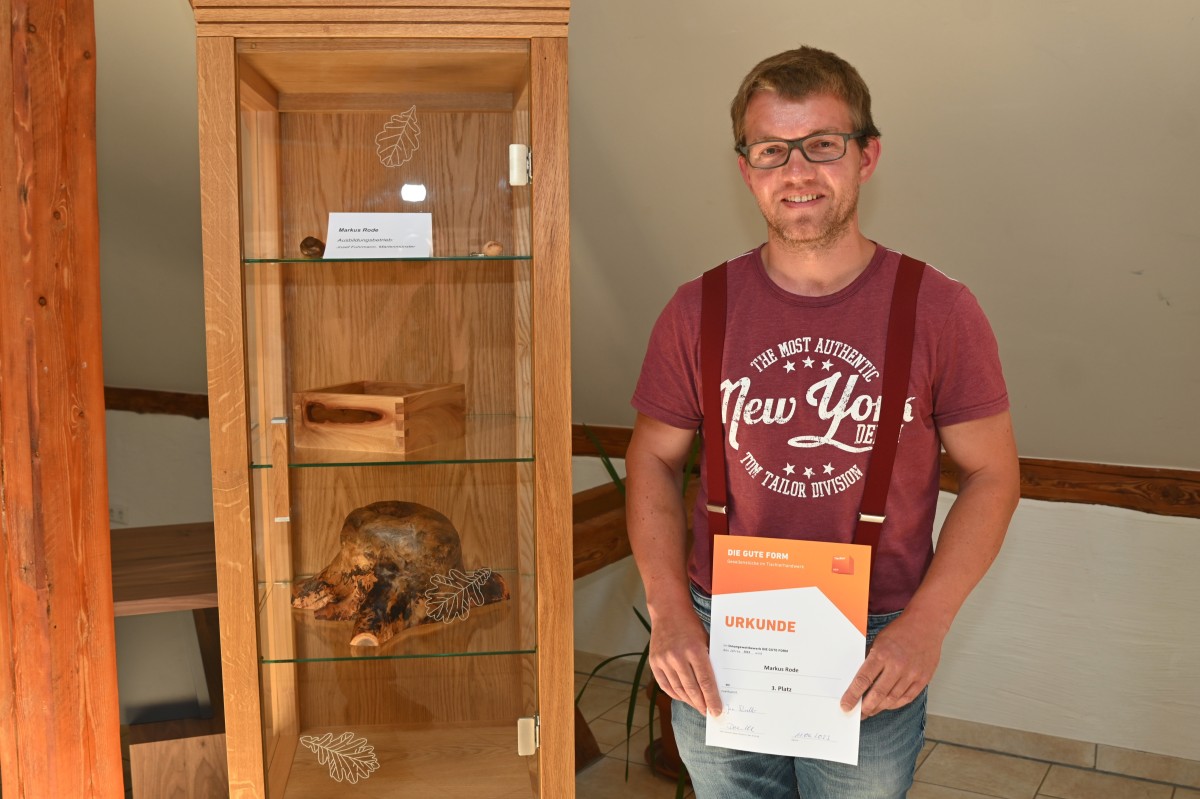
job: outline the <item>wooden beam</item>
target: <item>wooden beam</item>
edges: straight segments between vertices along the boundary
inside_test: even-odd
[[[1047,459],[1021,458],[1022,496],[1028,499],[1107,505],[1162,515],[1200,518],[1200,471],[1089,463]],[[207,397],[203,395],[105,387],[106,407],[111,410],[174,414],[204,419],[207,415]],[[625,457],[632,429],[627,427],[586,425],[609,457],[617,459]],[[600,455],[581,424],[575,424],[572,433],[573,454],[579,456]],[[955,465],[943,454],[941,465],[941,489],[952,493],[957,491],[957,477]]]
[[[1200,473],[1184,470],[1124,466],[1026,458],[1020,458],[1022,498],[1112,506],[1155,514],[1195,518],[1200,517]],[[943,453],[941,488],[946,491],[957,492],[957,475],[955,465]]]
[[[96,181],[94,25],[91,0],[0,0],[0,279],[0,533],[5,601],[0,616],[0,714],[6,729],[0,740],[2,794],[14,797],[121,797],[123,792],[108,529],[100,323],[98,210]]]
[[[611,458],[624,458],[626,453],[632,432],[632,428],[625,427],[576,424],[573,427],[572,442],[574,455],[596,456],[600,454],[592,442],[593,436],[603,449],[605,454]]]
[[[1200,472],[1188,470],[1076,462],[1060,460],[1020,458],[1021,496],[1026,499],[1106,505],[1161,515],[1200,518]],[[624,427],[587,425],[610,458],[624,458],[633,429]],[[572,443],[575,456],[593,456],[598,454],[581,425],[574,425]],[[957,492],[957,468],[943,452],[940,466],[942,491]]]
[[[208,418],[208,399],[207,395],[130,388],[106,387],[104,389],[105,409],[110,410],[187,416],[196,419]]]
[[[624,497],[613,484],[606,484],[573,494],[574,580],[596,571],[631,554],[626,525]]]
[[[624,496],[613,484],[608,483],[573,494],[574,579],[577,579],[618,561],[632,554],[627,532]],[[691,480],[685,498],[685,505],[688,509],[687,522],[689,533],[691,529],[691,508],[695,502],[699,481]]]

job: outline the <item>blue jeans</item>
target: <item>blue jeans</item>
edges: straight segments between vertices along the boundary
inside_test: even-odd
[[[690,775],[697,799],[903,799],[912,784],[916,760],[924,742],[927,689],[906,707],[879,713],[861,722],[858,766],[819,760],[762,754],[705,745],[705,717],[687,704],[677,700],[672,703],[672,724],[682,758]],[[898,616],[899,612],[868,617],[867,643],[868,647],[879,632]],[[693,602],[697,613],[707,630],[710,623],[711,599],[692,587]]]

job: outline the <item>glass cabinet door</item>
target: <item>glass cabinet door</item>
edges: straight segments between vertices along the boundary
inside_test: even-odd
[[[329,798],[352,788],[369,796],[536,797],[538,759],[532,748],[538,706],[533,338],[530,186],[524,185],[530,126],[530,46],[525,40],[238,39],[236,40],[247,396],[263,748],[268,796]],[[369,214],[403,214],[403,229],[417,238],[413,256],[380,255]],[[345,214],[347,236],[329,228],[330,214]],[[531,748],[523,755],[517,741],[523,731]]]

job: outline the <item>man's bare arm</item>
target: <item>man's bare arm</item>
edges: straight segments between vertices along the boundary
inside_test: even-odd
[[[687,702],[701,712],[720,713],[720,698],[708,656],[707,635],[693,610],[686,567],[686,513],[682,493],[682,471],[696,431],[676,428],[639,413],[626,457],[627,524],[630,543],[645,587],[652,631],[649,662],[658,684],[669,696]]]
[[[998,553],[1019,498],[1019,468],[1009,412],[944,428],[940,432],[942,444],[959,469],[959,492],[942,527],[935,554],[928,573],[902,615],[877,637],[864,663],[842,699],[842,708],[851,709],[861,699],[864,719],[880,711],[902,707],[916,698],[929,682],[939,662],[943,640],[964,601],[988,569]]]

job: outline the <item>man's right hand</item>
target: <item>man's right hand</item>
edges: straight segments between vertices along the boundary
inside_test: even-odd
[[[702,713],[718,714],[722,708],[709,656],[707,635],[692,606],[686,564],[686,511],[681,488],[682,472],[696,431],[676,428],[639,413],[626,455],[627,526],[631,547],[645,586],[651,627],[650,666],[659,685],[670,697],[686,702]]]
[[[667,620],[661,619],[652,626],[649,663],[659,687],[671,697],[686,702],[702,714],[719,716],[723,710],[715,676],[709,658],[708,637],[698,618],[689,606],[685,612],[677,614],[683,618]]]

